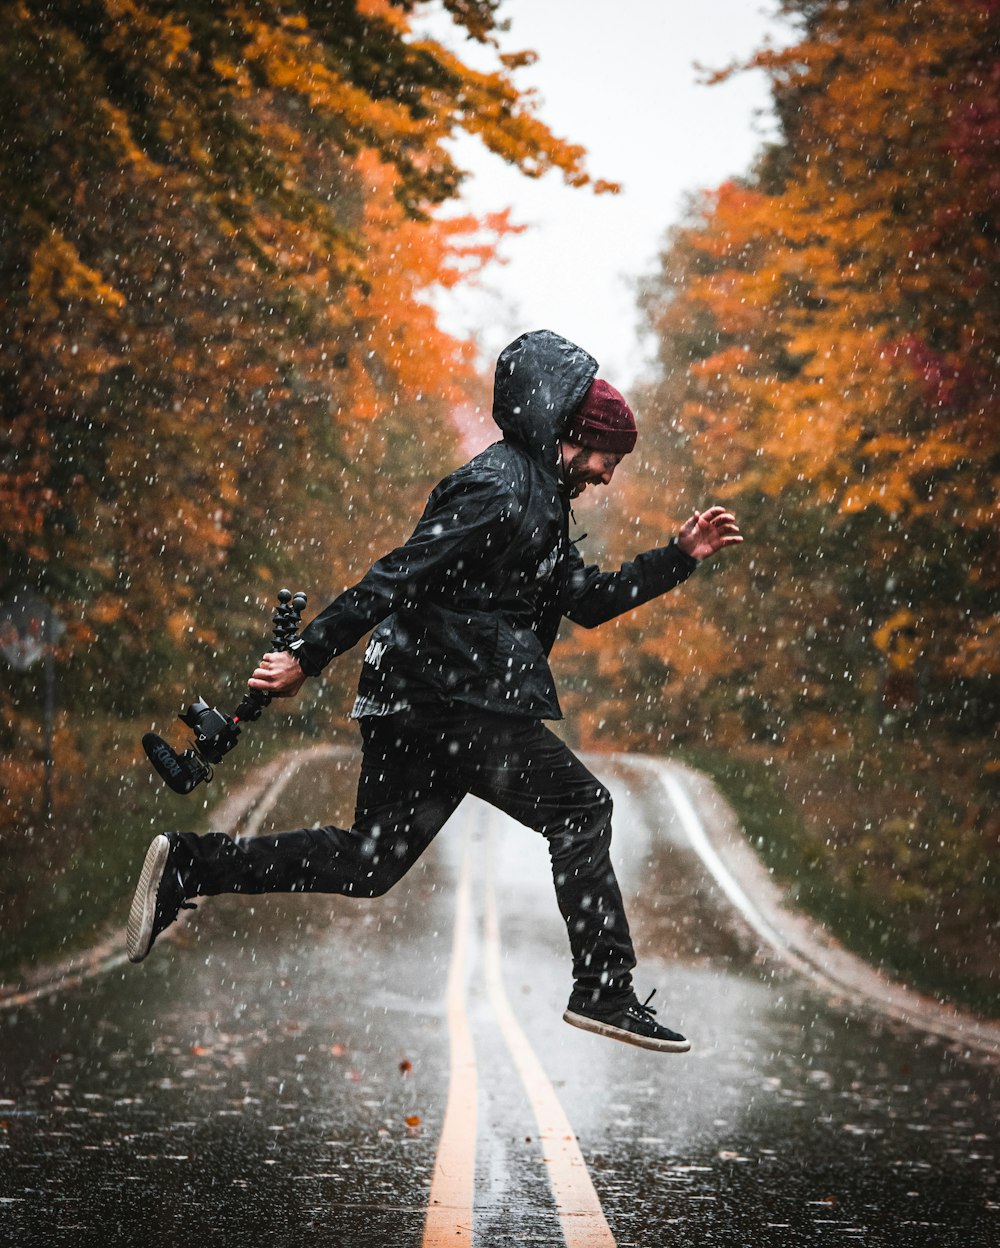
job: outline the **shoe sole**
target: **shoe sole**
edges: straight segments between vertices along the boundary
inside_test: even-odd
[[[170,840],[162,834],[155,837],[148,848],[131,906],[126,931],[126,946],[129,960],[134,963],[141,962],[148,955],[153,943],[157,896],[169,856]]]
[[[652,1051],[680,1053],[688,1052],[691,1047],[689,1040],[670,1041],[643,1036],[612,1024],[579,1014],[567,1009],[563,1015],[563,1020],[569,1024],[594,1034]]]

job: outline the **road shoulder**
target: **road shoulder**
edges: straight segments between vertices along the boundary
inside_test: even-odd
[[[673,761],[617,755],[617,761],[656,775],[666,784],[678,784],[687,795],[708,849],[693,835],[692,842],[757,939],[759,956],[789,964],[830,992],[1000,1061],[1000,1024],[974,1016],[896,982],[840,945],[823,926],[792,906],[784,892],[750,846],[734,813],[709,777],[687,766]],[[260,815],[266,813],[287,781],[302,766],[325,757],[340,759],[351,753],[349,747],[325,745],[282,752],[214,810],[207,830],[252,835]],[[0,1010],[22,1006],[124,964],[123,921],[115,921],[89,949],[61,962],[32,968],[19,982],[0,984]]]
[[[124,944],[126,901],[123,915],[109,916],[107,923],[89,947],[64,959],[28,967],[18,979],[0,983],[0,1010],[15,1008],[29,1004],[33,1001],[76,986],[95,975],[105,973],[127,962]],[[286,750],[255,772],[210,813],[205,830],[233,835],[253,834],[255,817],[269,809],[291,775],[303,765],[319,758],[341,759],[354,753],[348,746],[321,745],[310,748]],[[136,869],[138,873],[146,845],[137,847]],[[182,926],[183,914],[175,926]],[[160,939],[169,939],[169,932]]]
[[[708,776],[675,761],[655,764],[680,783],[690,798],[716,861],[705,862],[721,884],[718,863],[747,899],[760,922],[754,923],[752,915],[743,915],[760,938],[763,957],[778,957],[807,971],[821,986],[901,1021],[1000,1060],[1000,1024],[974,1016],[899,983],[845,949],[820,924],[792,906],[784,892],[750,846],[734,813]]]

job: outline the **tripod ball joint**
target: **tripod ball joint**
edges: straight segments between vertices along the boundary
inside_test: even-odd
[[[289,590],[285,588],[278,591],[278,605],[273,616],[273,634],[274,650],[279,651],[287,650],[291,642],[296,636],[301,620],[301,614],[307,602],[307,595],[301,591],[294,594]]]
[[[194,738],[188,749],[178,753],[164,739],[149,732],[142,739],[143,748],[154,769],[171,790],[186,795],[201,783],[211,780],[215,765],[237,744],[243,722],[256,720],[271,700],[270,694],[249,688],[232,716],[210,706],[200,696],[178,715],[182,722],[194,732]],[[278,605],[273,616],[272,646],[277,651],[287,650],[297,634],[301,621],[301,614],[307,602],[307,595],[301,591],[294,594],[288,589],[278,591]]]

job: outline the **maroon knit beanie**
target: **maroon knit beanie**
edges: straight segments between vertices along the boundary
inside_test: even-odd
[[[589,449],[625,455],[633,450],[637,439],[637,427],[632,411],[619,391],[602,379],[595,379],[580,405],[569,418],[563,434],[572,443]]]

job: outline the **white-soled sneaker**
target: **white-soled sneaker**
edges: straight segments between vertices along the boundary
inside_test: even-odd
[[[572,1006],[566,1009],[563,1018],[567,1023],[593,1033],[652,1051],[682,1053],[691,1050],[690,1042],[682,1035],[656,1022],[654,1017],[655,1011],[648,1005],[656,990],[641,1004],[633,993],[630,1000],[613,1012],[589,1011],[588,1007]]]
[[[157,936],[175,921],[181,909],[196,909],[194,905],[186,901],[180,873],[172,862],[174,842],[171,837],[161,834],[155,837],[148,848],[131,906],[126,931],[126,946],[129,959],[135,963],[142,961],[148,954]]]

